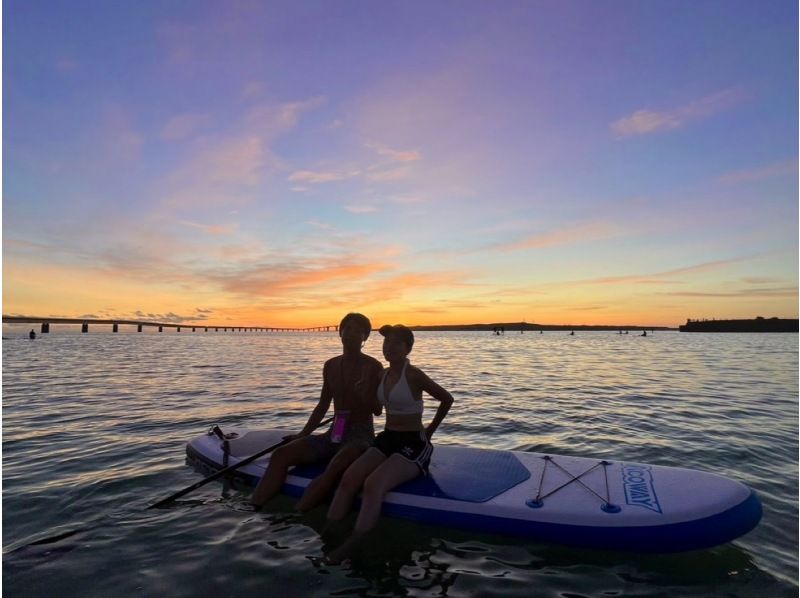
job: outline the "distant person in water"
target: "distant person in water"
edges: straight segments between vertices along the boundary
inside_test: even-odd
[[[641,336],[645,337],[647,336],[647,332],[645,329],[641,335]]]
[[[341,474],[369,447],[374,437],[373,415],[380,415],[382,407],[376,396],[383,368],[379,361],[360,352],[371,331],[371,324],[368,318],[359,313],[349,313],[340,321],[339,332],[343,348],[342,354],[327,361],[323,368],[323,383],[320,398],[302,431],[292,437],[292,441],[276,450],[271,456],[268,467],[251,498],[252,505],[259,507],[280,491],[290,467],[297,465],[328,462],[327,469],[307,486],[297,506],[301,510],[311,509],[325,499],[335,487]],[[332,401],[334,408],[334,422],[326,432],[314,435],[310,434],[322,421],[330,407]]]
[[[334,564],[348,557],[354,548],[377,523],[385,494],[402,483],[427,473],[433,450],[431,438],[451,407],[453,400],[451,394],[433,381],[420,369],[410,364],[408,357],[414,343],[414,335],[410,329],[402,325],[380,327],[379,333],[384,336],[383,353],[390,366],[384,372],[377,391],[379,400],[385,408],[386,416],[385,430],[377,435],[372,446],[347,469],[342,478],[328,512],[329,526],[341,521],[350,510],[354,497],[363,488],[361,505],[353,533],[342,545],[328,555],[328,560]],[[431,423],[425,428],[422,422],[424,391],[440,403]]]
[[[29,338],[32,340],[36,338],[36,334],[34,330],[32,328],[29,333]]]

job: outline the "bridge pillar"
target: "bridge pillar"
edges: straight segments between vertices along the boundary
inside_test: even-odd
[[[84,333],[88,333],[88,323],[83,323],[82,325],[81,332]]]
[[[163,326],[159,325],[158,330],[159,333],[163,332]]]
[[[181,327],[179,325],[177,328],[177,332],[180,332],[181,331]]]
[[[137,332],[141,332],[143,331],[143,327],[142,324],[138,324],[137,327]]]

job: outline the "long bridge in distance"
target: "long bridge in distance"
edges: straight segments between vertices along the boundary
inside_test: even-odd
[[[34,316],[18,316],[2,315],[3,324],[40,324],[40,333],[50,333],[50,324],[80,324],[82,333],[88,333],[90,324],[95,325],[111,325],[113,333],[119,332],[119,325],[125,325],[136,326],[138,332],[142,332],[144,327],[158,328],[158,332],[163,332],[165,328],[174,328],[178,332],[185,328],[195,332],[200,329],[206,332],[212,331],[235,332],[334,332],[338,331],[338,325],[331,325],[299,328],[267,326],[240,326],[211,324],[181,323],[173,323],[119,319],[73,318],[58,318]]]

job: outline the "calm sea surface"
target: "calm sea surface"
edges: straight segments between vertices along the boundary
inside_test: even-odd
[[[684,334],[662,331],[647,337],[600,332],[565,334],[418,333],[411,361],[452,392],[457,402],[435,437],[435,442],[575,455],[696,468],[739,479],[757,491],[764,505],[764,519],[753,532],[732,543],[709,550],[666,556],[583,550],[383,518],[379,528],[387,540],[346,566],[331,567],[321,564],[324,507],[302,517],[292,511],[293,500],[279,496],[260,514],[249,509],[246,493],[213,482],[163,509],[144,510],[153,502],[203,478],[184,462],[186,442],[215,423],[225,426],[302,428],[319,395],[322,363],[341,349],[335,333],[111,333],[96,326],[88,335],[52,325],[50,334],[29,342],[26,327],[5,326],[2,345],[3,537],[3,588],[9,596],[397,596],[791,596],[798,595],[798,334]],[[364,350],[382,360],[379,336],[374,332]],[[44,545],[30,542],[75,530],[79,532]]]

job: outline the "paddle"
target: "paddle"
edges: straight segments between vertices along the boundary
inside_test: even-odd
[[[285,438],[280,442],[254,454],[235,464],[223,469],[200,481],[169,496],[147,507],[147,509],[153,509],[164,505],[191,492],[196,489],[229,473],[253,461],[290,442],[293,438]],[[329,418],[323,421],[314,428],[315,429],[331,422],[334,418]]]

